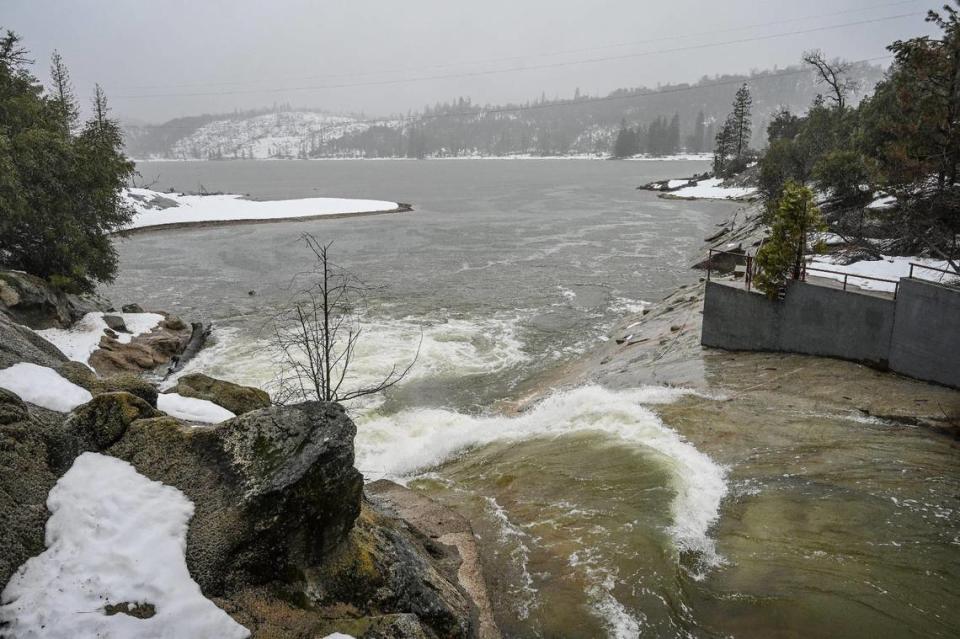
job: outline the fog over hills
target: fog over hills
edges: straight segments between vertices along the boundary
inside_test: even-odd
[[[800,67],[755,71],[748,75],[725,75],[702,79],[696,83],[619,89],[605,96],[585,96],[577,88],[569,98],[542,96],[522,104],[477,105],[462,97],[415,112],[373,119],[360,114],[331,114],[319,109],[298,109],[285,104],[262,110],[181,117],[159,125],[126,124],[127,151],[137,159],[235,159],[361,157],[411,157],[608,154],[621,123],[640,129],[643,150],[654,153],[703,152],[711,150],[714,126],[728,114],[735,91],[746,82],[753,96],[753,145],[763,146],[766,126],[772,115],[783,107],[802,113],[823,89],[811,71]],[[868,93],[884,73],[881,67],[863,63],[853,65],[850,75],[859,82],[858,100]],[[673,141],[657,142],[659,134],[672,128]]]

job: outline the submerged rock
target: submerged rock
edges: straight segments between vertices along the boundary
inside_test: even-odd
[[[269,395],[263,390],[216,379],[200,373],[193,373],[179,378],[178,383],[172,390],[180,395],[210,401],[238,415],[244,414],[256,410],[269,407],[271,403]]]

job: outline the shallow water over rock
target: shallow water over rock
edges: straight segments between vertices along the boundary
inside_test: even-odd
[[[168,231],[135,237],[121,243],[121,277],[108,292],[117,304],[140,300],[190,319],[213,320],[217,342],[186,367],[243,384],[268,385],[273,375],[267,322],[306,256],[297,239],[305,231],[329,242],[338,261],[376,285],[354,376],[369,380],[413,356],[422,334],[419,362],[410,377],[382,400],[352,407],[358,423],[357,464],[368,480],[386,476],[407,481],[467,515],[478,533],[497,620],[506,636],[909,636],[949,636],[960,623],[960,527],[957,516],[960,464],[950,440],[928,431],[864,417],[826,395],[792,399],[789,392],[742,393],[758,373],[740,370],[736,384],[724,378],[722,360],[707,358],[700,367],[708,389],[701,396],[632,386],[630,373],[617,375],[615,389],[590,384],[552,394],[520,414],[505,415],[496,407],[549,386],[554,370],[576,359],[603,338],[615,321],[699,277],[689,269],[704,238],[740,205],[724,202],[667,201],[633,189],[636,184],[700,172],[704,162],[505,161],[353,162],[249,162],[141,163],[140,172],[160,188],[244,192],[260,198],[324,196],[363,197],[413,202],[416,212],[392,216]],[[857,367],[829,369],[853,377]]]

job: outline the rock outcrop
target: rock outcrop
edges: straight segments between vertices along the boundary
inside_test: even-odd
[[[123,343],[114,337],[107,335],[102,337],[98,349],[89,357],[89,363],[99,374],[107,376],[125,372],[136,372],[151,371],[159,367],[167,365],[184,351],[194,331],[181,320],[173,316],[166,316],[159,326],[150,332],[137,336],[127,343]]]
[[[309,403],[291,407],[262,409],[211,427],[193,428],[166,416],[134,422],[121,440],[106,452],[131,462],[143,475],[181,489],[193,502],[196,510],[188,533],[187,560],[191,573],[206,594],[223,594],[245,586],[264,584],[283,576],[296,575],[302,568],[321,561],[327,552],[345,539],[359,512],[362,477],[352,464],[355,427],[338,405]]]
[[[142,399],[128,392],[108,392],[97,395],[90,401],[74,410],[64,422],[64,429],[69,436],[76,439],[80,449],[77,453],[89,451],[100,451],[114,444],[121,439],[131,424],[138,420],[159,417],[164,414]]]
[[[76,295],[65,293],[53,287],[41,278],[17,271],[0,271],[0,310],[17,322],[34,329],[59,328],[66,328],[89,312],[109,310],[109,305],[106,301],[91,295],[81,297]]]
[[[77,440],[62,429],[62,415],[26,404],[13,393],[0,388],[0,584],[5,584],[16,569],[28,559],[44,550],[44,528],[48,513],[46,507],[47,495],[59,476],[68,469],[77,453],[78,445]]]
[[[45,506],[47,495],[57,478],[47,464],[48,452],[47,445],[42,434],[43,428],[30,414],[27,406],[13,393],[0,389],[0,549],[0,583],[5,584],[21,564],[44,549],[44,527],[48,514]]]
[[[171,390],[181,395],[210,401],[238,415],[244,414],[256,410],[269,407],[271,403],[269,395],[263,390],[216,379],[200,373],[191,373],[178,379],[178,384]]]
[[[20,362],[27,362],[54,368],[66,362],[67,358],[55,347],[28,328],[13,321],[0,312],[0,369],[6,368]]]
[[[156,409],[158,392],[155,386],[139,376],[129,373],[122,373],[102,378],[98,377],[90,368],[78,362],[69,361],[56,366],[55,370],[63,377],[69,381],[87,390],[94,396],[105,393],[124,392],[137,396],[152,407]]]
[[[213,427],[193,427],[156,410],[157,389],[129,373],[101,378],[82,364],[66,361],[58,351],[0,314],[0,357],[52,366],[64,377],[89,390],[94,399],[65,415],[22,402],[15,394],[0,389],[0,581],[1,587],[25,561],[43,551],[47,494],[82,451],[100,452],[125,459],[145,476],[180,489],[196,508],[187,533],[186,561],[191,574],[204,593],[257,636],[306,639],[338,632],[370,638],[497,638],[489,629],[476,585],[483,586],[468,524],[430,501],[394,484],[378,482],[369,500],[363,497],[363,478],[354,466],[355,426],[338,404],[311,402],[293,406],[255,408],[270,400],[263,392],[200,376],[187,376],[182,388],[245,413]]]

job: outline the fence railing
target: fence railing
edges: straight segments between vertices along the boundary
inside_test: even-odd
[[[728,255],[743,259],[745,268],[743,273],[746,290],[751,290],[753,280],[754,264],[754,258],[750,254],[728,251],[724,251],[712,248],[708,250],[707,273],[706,277],[707,281],[711,281],[713,266],[713,259],[715,255]],[[740,273],[735,267],[734,272],[735,276]]]
[[[842,284],[842,288],[845,292],[848,287],[848,282],[850,278],[859,279],[889,283],[894,285],[893,295],[895,300],[899,291],[899,280],[851,273],[831,270],[809,265],[804,265],[803,279],[806,280],[806,271],[811,271],[825,273],[843,277]]]
[[[735,277],[742,274],[746,290],[750,291],[755,277],[756,264],[754,256],[746,253],[709,249],[707,264],[707,281],[711,281],[713,268],[713,258],[717,255],[728,255],[742,261],[745,268],[741,271],[735,267],[734,272]],[[801,280],[806,282],[806,275],[808,271],[823,273],[842,277],[841,283],[843,291],[847,290],[851,280],[866,280],[886,283],[894,285],[893,297],[897,297],[899,290],[899,280],[832,270],[810,265],[804,263],[801,274]],[[912,264],[911,264],[911,278],[913,275]],[[916,267],[924,267],[917,263]]]
[[[909,277],[914,279],[914,270],[915,268],[928,270],[938,272],[956,277],[960,277],[960,274],[959,274],[952,270],[929,266],[911,262],[909,265]]]

